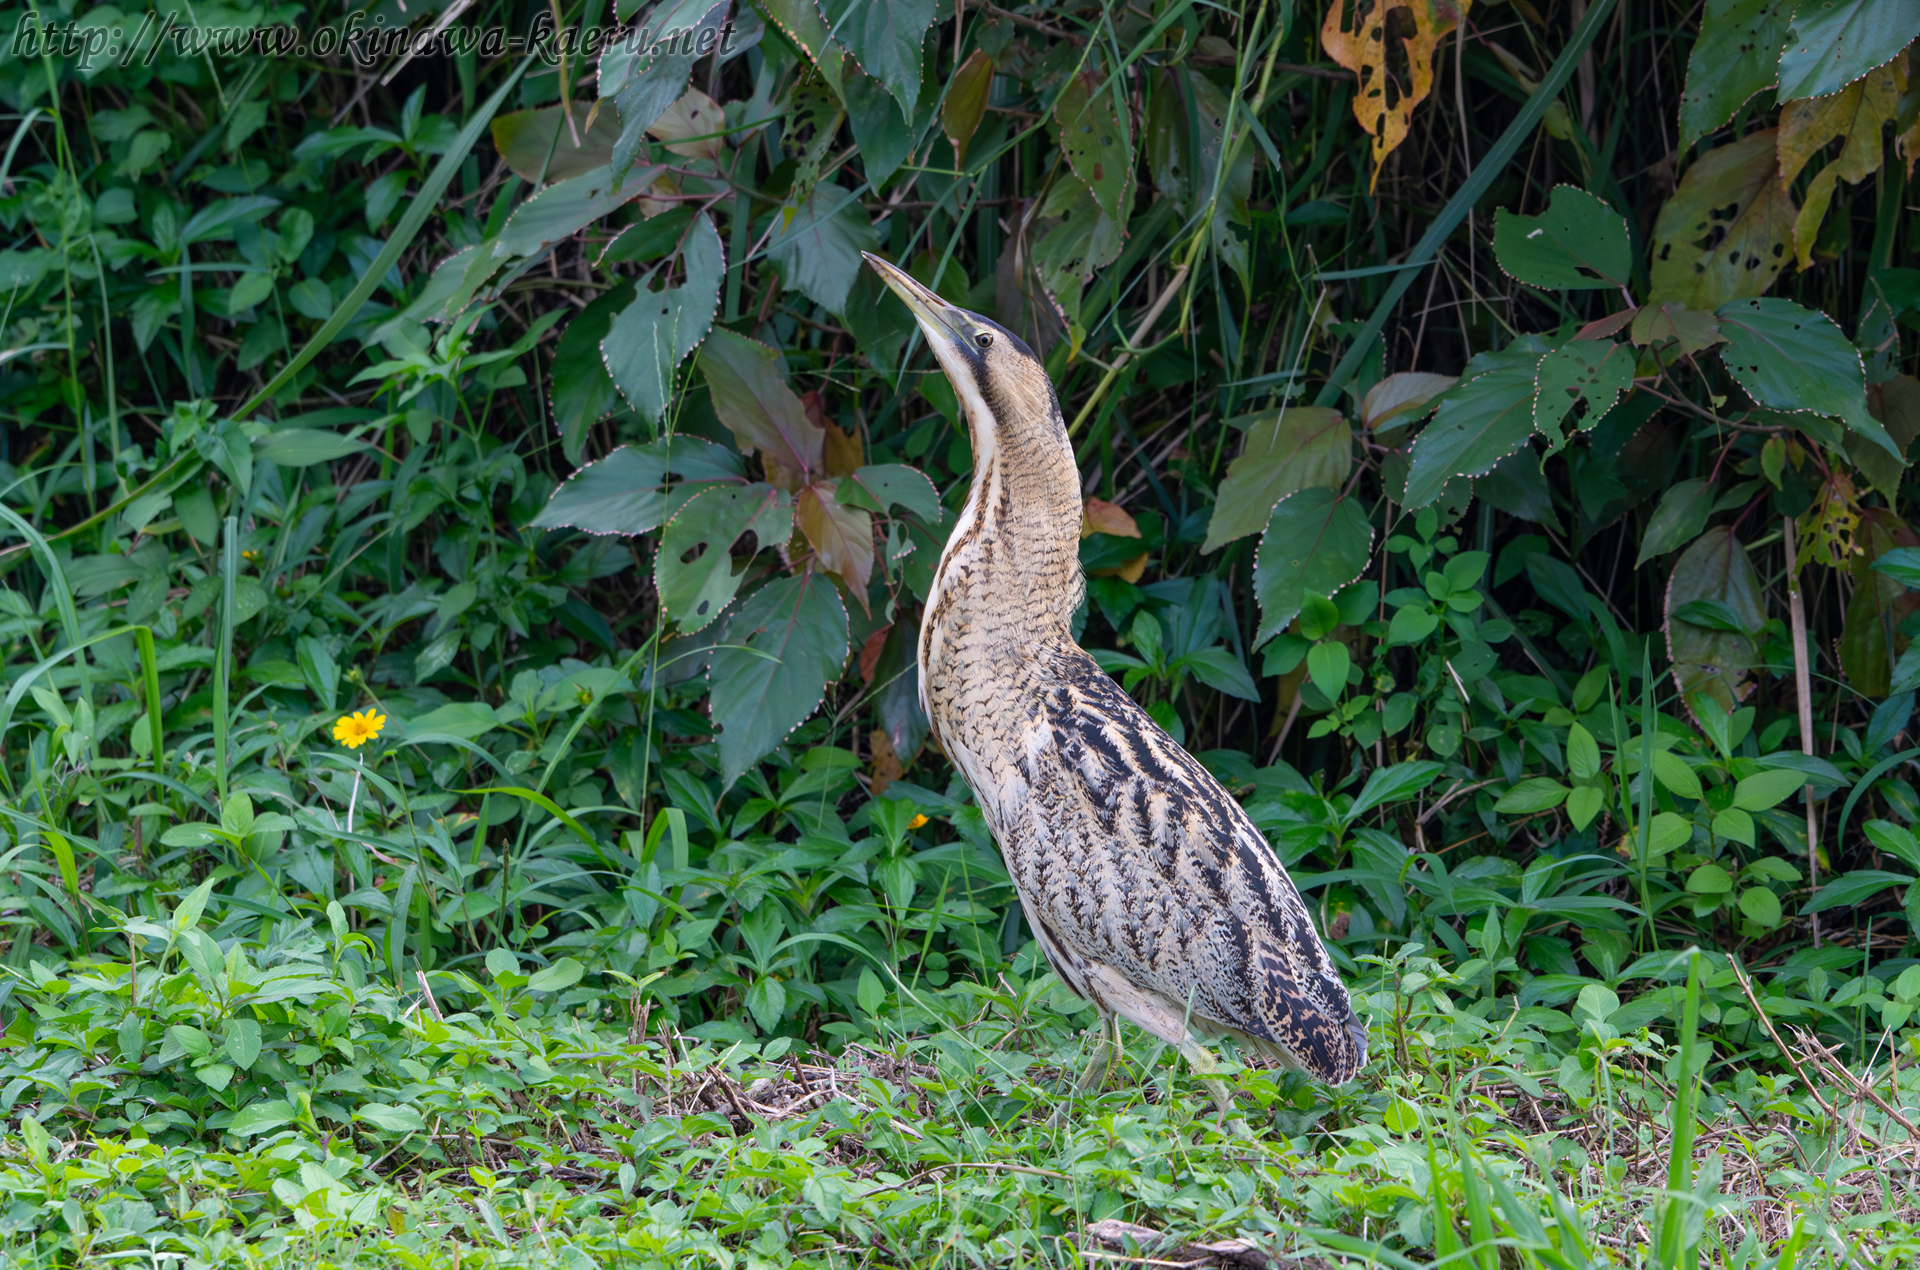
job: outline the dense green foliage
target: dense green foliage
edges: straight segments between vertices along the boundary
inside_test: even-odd
[[[1920,673],[1920,546],[1907,452],[1920,433],[1912,166],[1920,150],[1920,19],[1903,0],[1595,0],[1563,6],[997,5],[928,0],[530,4],[113,8],[6,9],[0,99],[13,126],[0,166],[0,944],[0,1255],[42,1265],[186,1257],[194,1264],[1057,1265],[1091,1252],[1252,1265],[1249,1247],[1405,1265],[1900,1265],[1913,1256],[1920,875],[1913,710]],[[912,649],[934,562],[966,496],[972,443],[956,397],[862,249],[1016,330],[1047,362],[1086,478],[1084,645],[1238,796],[1296,877],[1372,1029],[1373,1062],[1343,1090],[1228,1060],[1243,1119],[1216,1127],[1170,1052],[1139,1037],[1106,1090],[1069,1093],[1090,1012],[1045,970],[972,796],[926,737]],[[408,26],[447,34],[408,53],[367,35]],[[656,42],[554,36],[644,25]]]

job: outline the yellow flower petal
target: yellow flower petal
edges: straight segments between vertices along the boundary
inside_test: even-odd
[[[920,828],[928,823],[928,818],[923,814],[915,816],[909,823],[908,828],[912,830]]]

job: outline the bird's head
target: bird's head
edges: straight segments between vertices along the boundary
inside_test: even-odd
[[[952,305],[899,268],[868,252],[862,255],[910,310],[954,389],[971,426],[977,465],[1008,443],[1010,431],[1016,430],[1021,438],[1065,444],[1065,432],[1056,397],[1043,364],[1026,343],[993,320]]]

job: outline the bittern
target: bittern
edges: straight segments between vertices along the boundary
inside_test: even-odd
[[[1273,850],[1236,800],[1075,642],[1070,622],[1086,591],[1078,554],[1083,514],[1081,481],[1056,393],[1042,364],[1025,343],[994,321],[949,304],[901,270],[869,253],[866,258],[911,311],[964,408],[975,462],[967,499],[935,570],[918,640],[919,692],[933,734],[971,787],[1002,852],[1028,921],[1055,974],[1102,1014],[1094,1056],[1082,1084],[1104,1079],[1120,1017],[1177,1047],[1202,1076],[1217,1069],[1201,1038],[1224,1035],[1334,1084],[1352,1079],[1365,1062],[1366,1031],[1293,883]],[[1223,1119],[1229,1103],[1216,1080]]]

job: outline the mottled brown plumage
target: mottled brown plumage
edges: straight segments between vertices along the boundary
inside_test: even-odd
[[[952,307],[894,267],[869,254],[867,258],[909,306],[952,382],[970,424],[975,465],[969,496],[935,572],[918,642],[921,697],[936,738],[972,787],[1001,849],[1030,924],[1056,973],[1078,994],[1207,1063],[1196,1037],[1227,1033],[1333,1083],[1351,1080],[1365,1060],[1366,1035],[1301,899],[1273,851],[1236,801],[1076,644],[1069,625],[1085,591],[1078,550],[1082,513],[1080,480],[1056,396],[1041,364],[1021,341],[988,319]]]

